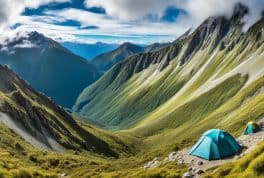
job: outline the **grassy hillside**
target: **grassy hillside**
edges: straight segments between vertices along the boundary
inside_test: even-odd
[[[263,34],[260,29],[263,25],[263,19],[254,26],[245,34],[241,32],[241,25],[237,24],[237,21],[231,18],[229,21],[224,18],[216,18],[205,21],[200,27],[187,37],[179,39],[170,46],[155,52],[140,54],[130,57],[115,66],[93,85],[85,89],[79,97],[73,109],[74,111],[103,125],[109,129],[125,129],[145,125],[152,124],[160,120],[169,124],[168,118],[173,112],[187,103],[196,99],[216,87],[236,74],[240,74],[243,79],[248,75],[246,86],[258,79],[262,77],[263,67]],[[212,109],[214,110],[234,95],[239,93],[244,84],[234,84],[220,91],[218,97],[228,95]],[[224,91],[230,87],[235,89]],[[206,104],[204,110],[208,109]],[[257,34],[258,38],[254,38]],[[184,110],[188,111],[188,107]]]
[[[0,77],[1,81],[0,88],[0,111],[11,117],[5,118],[1,116],[3,121],[3,119],[12,121],[25,132],[41,142],[53,151],[54,148],[49,140],[52,140],[66,149],[79,150],[79,151],[84,150],[115,157],[118,157],[117,152],[113,151],[107,143],[107,142],[91,133],[79,125],[73,117],[67,113],[60,107],[55,104],[45,96],[36,92],[26,83],[10,70],[6,67],[0,66]],[[116,142],[122,143],[122,141],[116,139]],[[11,124],[10,128],[14,130]],[[112,138],[113,141],[116,138]]]

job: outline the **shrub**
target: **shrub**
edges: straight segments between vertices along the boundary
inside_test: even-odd
[[[59,159],[51,158],[53,159],[49,159],[49,164],[54,167],[58,166],[60,162]]]
[[[13,175],[10,177],[15,178],[33,178],[32,174],[28,171],[23,169],[18,170],[14,171],[10,174]]]
[[[38,159],[36,155],[32,154],[30,155],[29,156],[29,160],[36,163],[38,162]]]
[[[14,145],[15,149],[19,151],[24,151],[24,150],[23,146],[19,143],[17,141]]]

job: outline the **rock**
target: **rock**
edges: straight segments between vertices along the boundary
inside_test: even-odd
[[[239,155],[237,155],[233,158],[236,160],[240,159],[242,157]]]
[[[171,161],[175,161],[176,160],[178,155],[177,154],[176,152],[171,152],[168,157],[168,160]]]
[[[152,163],[152,161],[147,162],[144,166],[144,169],[147,169],[151,167]]]
[[[190,173],[192,171],[192,167],[189,167],[188,170]]]
[[[163,162],[165,162],[165,163],[169,161],[171,161],[167,158],[168,157],[164,158]]]
[[[155,161],[159,161],[159,157],[156,157],[152,160]]]
[[[159,166],[160,166],[160,162],[158,161],[154,161],[151,166],[150,168],[155,168]]]
[[[194,176],[191,172],[187,172],[183,174],[182,178],[193,178]]]
[[[179,159],[177,163],[180,164],[184,164],[184,160],[180,159]]]
[[[157,161],[151,161],[147,162],[144,166],[144,170],[145,169],[155,168],[161,165],[161,163],[160,162],[156,160]]]
[[[65,173],[61,174],[60,175],[61,178],[66,178],[67,176],[67,174]]]
[[[202,161],[198,161],[198,163],[197,163],[199,166],[204,164],[203,163]]]
[[[197,169],[195,172],[195,174],[203,174],[205,172],[201,169]]]

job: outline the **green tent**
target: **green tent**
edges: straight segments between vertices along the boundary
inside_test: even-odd
[[[261,129],[257,123],[253,122],[249,122],[246,127],[243,133],[245,135],[249,135],[260,131]]]
[[[240,151],[240,146],[234,138],[228,133],[222,130],[218,129],[213,129],[204,133],[197,143],[194,145],[190,152],[191,155],[197,156],[208,160],[212,160],[221,159],[225,157],[234,155],[239,153]]]

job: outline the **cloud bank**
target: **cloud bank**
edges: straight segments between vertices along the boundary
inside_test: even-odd
[[[235,5],[239,2],[249,7],[250,11],[248,16],[245,19],[249,26],[258,20],[261,16],[264,6],[264,0],[139,0],[101,0],[86,0],[85,3],[87,7],[99,7],[104,8],[106,12],[109,17],[115,18],[126,21],[133,20],[141,20],[151,15],[161,18],[167,8],[173,6],[183,10],[187,13],[180,19],[182,23],[184,22],[190,26],[194,26],[200,23],[207,18],[213,16],[217,16],[224,15],[228,17],[231,16]]]
[[[225,15],[226,17],[230,17],[233,11],[235,4],[239,2],[249,7],[250,11],[248,15],[244,18],[246,29],[260,19],[264,4],[264,0],[84,0],[83,8],[71,7],[71,6],[61,9],[53,9],[45,8],[42,13],[29,16],[22,14],[25,9],[37,9],[41,6],[53,3],[65,3],[72,4],[73,0],[0,0],[0,32],[6,36],[8,31],[38,31],[54,39],[61,41],[89,42],[94,42],[98,41],[120,43],[127,41],[139,43],[145,42],[149,43],[157,41],[158,42],[172,41],[183,33],[188,29],[197,27],[202,21],[211,16]],[[185,13],[179,13],[173,22],[164,21],[164,16],[171,7]],[[88,10],[95,7],[104,9],[105,13],[98,13]],[[81,25],[64,25],[68,21],[76,21]],[[18,23],[21,25],[14,30],[9,28]]]

